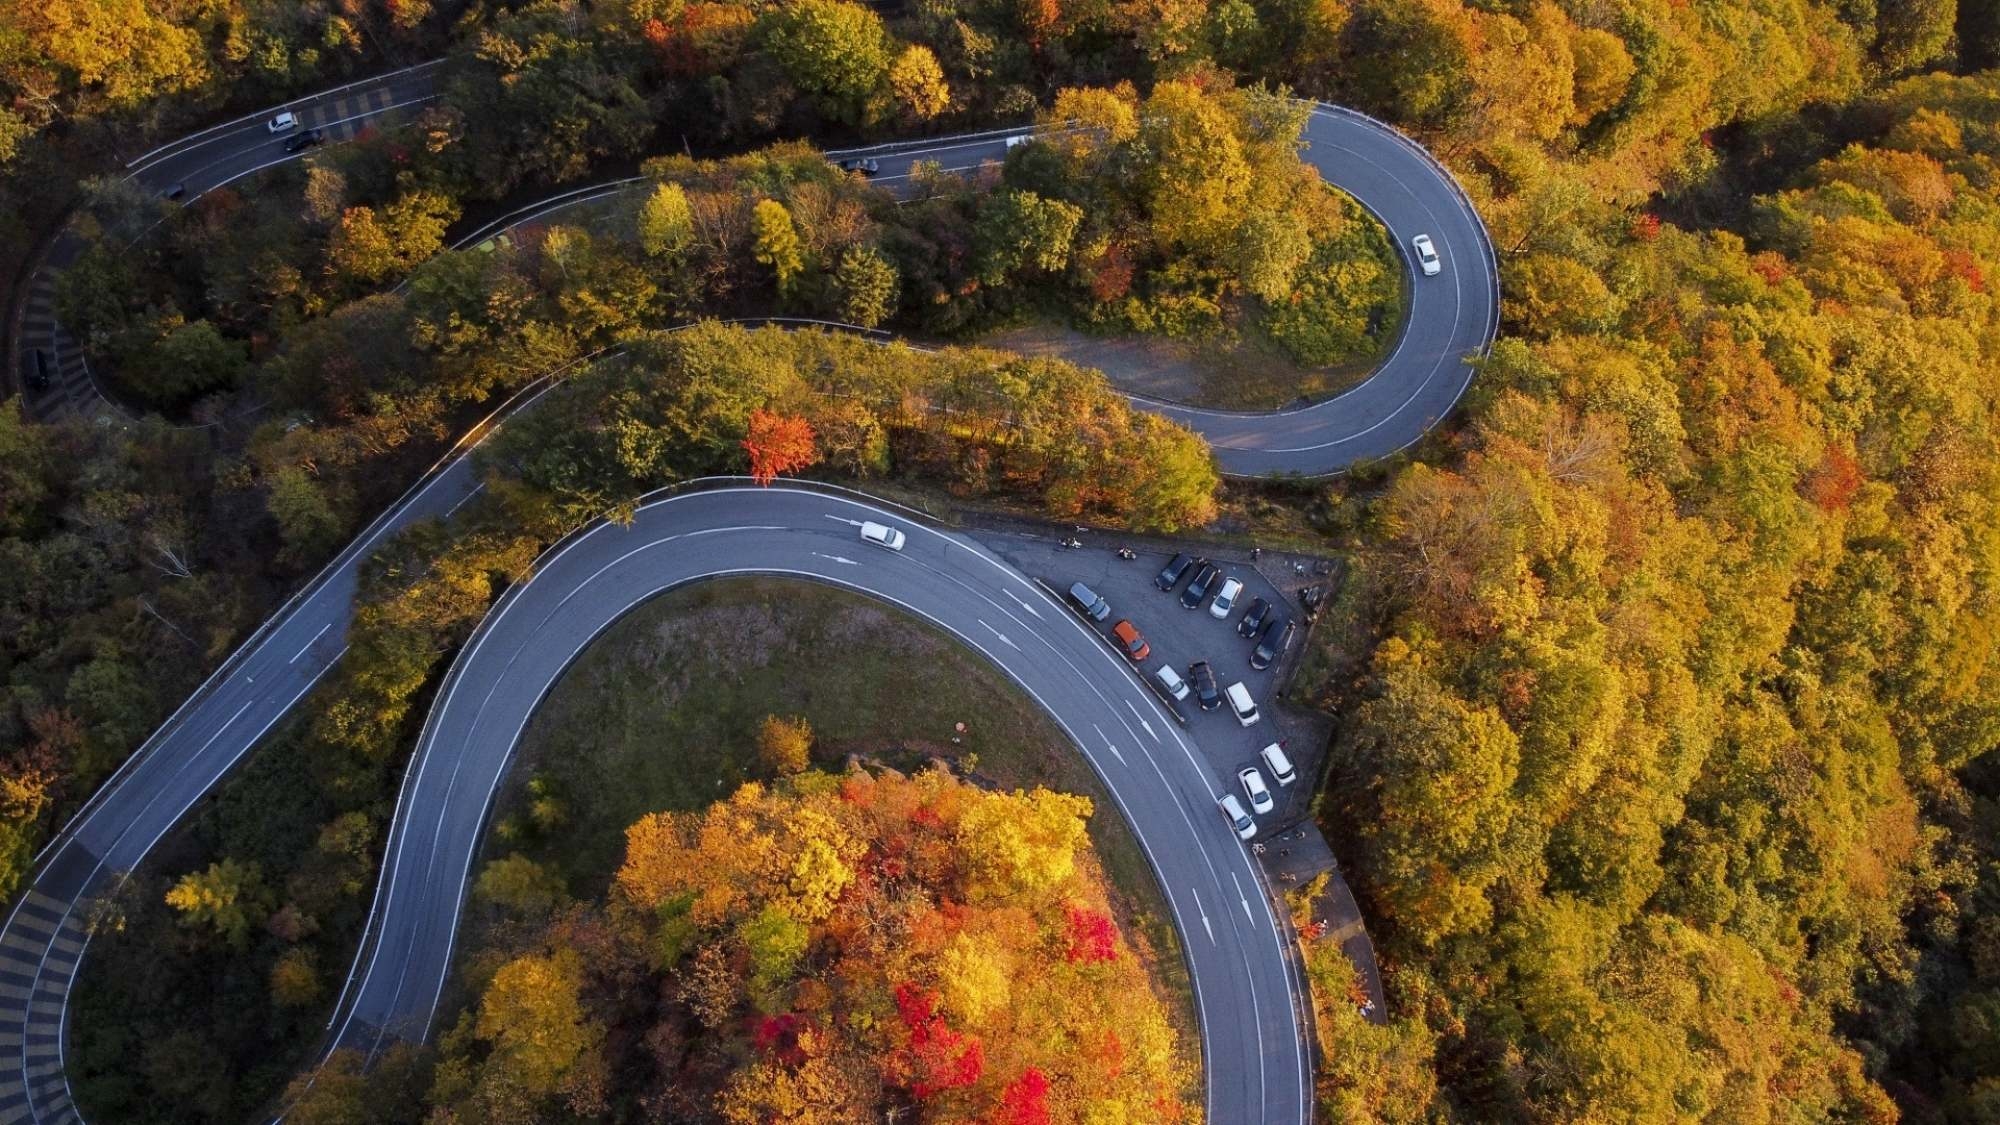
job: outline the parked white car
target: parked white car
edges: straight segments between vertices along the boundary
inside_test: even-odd
[[[1218,619],[1226,619],[1234,609],[1236,602],[1244,588],[1244,582],[1232,577],[1225,580],[1221,588],[1211,603],[1209,610],[1211,616]]]
[[[1250,815],[1245,812],[1241,803],[1233,793],[1226,793],[1219,799],[1218,806],[1224,814],[1240,839],[1248,840],[1256,835],[1256,824]]]
[[[1251,807],[1256,813],[1268,813],[1274,808],[1274,802],[1271,792],[1256,767],[1244,767],[1238,774],[1239,781],[1250,801]]]
[[[1154,674],[1157,681],[1170,696],[1178,701],[1186,700],[1191,692],[1189,686],[1170,663],[1161,666]]]

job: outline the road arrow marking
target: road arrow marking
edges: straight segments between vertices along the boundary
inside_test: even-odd
[[[1133,703],[1129,699],[1125,701],[1126,705],[1148,735],[1158,742],[1160,738]]]
[[[1030,603],[1017,595],[1010,589],[1002,589],[1005,593],[1025,610],[1037,618],[1041,617],[1039,610]]]
[[[1097,725],[1093,723],[1093,728],[1097,733],[1100,739],[1105,741],[1107,748],[1114,757],[1124,766],[1125,761],[1115,745],[1111,743],[1109,739],[1104,736],[1102,730]]]
[[[1018,651],[1021,651],[1015,643],[1003,633],[982,619],[979,619],[981,625],[985,627],[997,637],[1001,642]]]
[[[828,555],[816,551],[811,553],[816,557],[824,558],[837,563],[845,565],[854,566],[860,565],[858,561],[835,555]]]
[[[826,513],[825,518],[851,526],[859,527],[863,521],[848,518]]]
[[[1215,939],[1211,923],[1202,906],[1199,897],[1198,890],[1191,888],[1191,893],[1194,898],[1197,910],[1205,930],[1213,943]]]
[[[1247,897],[1244,897],[1240,883],[1233,871],[1231,874],[1232,882],[1236,887],[1239,894],[1239,901],[1246,916],[1254,926],[1255,920],[1247,901]]]

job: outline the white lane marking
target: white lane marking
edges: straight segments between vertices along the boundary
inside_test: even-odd
[[[1124,765],[1125,761],[1115,745],[1109,739],[1105,737],[1102,729],[1093,723],[1093,729],[1104,743],[1111,754],[1117,759],[1120,764]]]
[[[1239,896],[1239,902],[1245,914],[1247,920],[1251,922],[1254,927],[1255,920],[1249,904],[1235,873],[1231,871],[1230,876]]]
[[[1132,702],[1127,698],[1124,703],[1149,736],[1157,742],[1161,740],[1158,735]]]
[[[483,481],[447,510],[445,518],[450,519],[456,512],[485,489]]]
[[[854,566],[860,565],[859,561],[836,555],[830,555],[815,551],[810,553],[815,557],[827,559],[833,562],[845,565]]]
[[[287,662],[288,665],[295,664],[299,658],[305,655],[330,629],[332,623],[328,622]]]
[[[1003,592],[1030,614],[1039,619],[1041,615],[1038,609],[1015,593],[1010,589],[1003,588]]]
[[[1019,646],[998,629],[987,622],[981,617],[978,622],[1003,643],[1017,651],[1021,651]]]
[[[858,527],[862,525],[864,521],[847,518],[827,513],[825,518],[851,526]]]
[[[1205,930],[1213,943],[1215,943],[1215,935],[1209,918],[1206,914],[1199,898],[1198,890],[1191,887],[1190,892],[1194,899],[1197,913]]]

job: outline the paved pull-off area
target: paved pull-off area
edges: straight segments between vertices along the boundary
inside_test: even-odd
[[[508,593],[455,661],[426,725],[402,792],[368,934],[332,1025],[341,1045],[372,1050],[389,1036],[421,1038],[432,1024],[482,819],[528,714],[573,654],[633,603],[674,584],[732,572],[803,576],[865,592],[934,621],[995,662],[1048,709],[1090,759],[1154,863],[1189,957],[1206,1062],[1209,1121],[1290,1125],[1310,1119],[1310,1056],[1293,946],[1258,869],[1212,803],[1234,781],[1205,764],[1130,668],[1025,575],[977,544],[853,496],[806,489],[730,489],[665,497],[641,508],[631,527],[598,525],[558,546],[531,580]],[[479,488],[462,454],[425,479],[273,617],[114,775],[42,852],[34,879],[0,929],[0,1123],[78,1121],[62,1068],[67,996],[87,944],[89,902],[127,872],[341,657],[361,560],[385,534],[419,519],[445,516]],[[1231,474],[1326,473],[1409,446],[1452,408],[1472,374],[1464,359],[1489,344],[1497,327],[1498,289],[1487,234],[1451,176],[1401,134],[1358,115],[1322,105],[1307,125],[1305,158],[1384,221],[1404,254],[1414,233],[1430,233],[1445,267],[1435,278],[1405,268],[1412,293],[1403,338],[1377,373],[1345,395],[1296,411],[1243,415],[1142,402],[1203,432]],[[189,197],[278,160],[260,114],[186,139],[134,162],[133,176],[154,190],[184,182]],[[422,67],[297,103],[303,124],[337,130],[429,98],[435,72]],[[904,179],[917,158],[965,169],[1005,157],[1006,133],[877,148],[886,186]],[[860,542],[855,526],[864,514],[908,532],[900,554]],[[60,357],[67,395],[89,389]]]

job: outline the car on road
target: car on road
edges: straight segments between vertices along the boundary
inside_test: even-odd
[[[285,139],[283,146],[286,153],[296,153],[323,144],[325,139],[323,131],[318,129],[312,129]]]
[[[1241,803],[1233,793],[1226,793],[1217,801],[1219,807],[1240,839],[1249,840],[1255,836],[1257,829],[1254,820],[1245,812]]]
[[[294,112],[286,111],[278,114],[267,122],[267,129],[269,133],[275,134],[289,131],[297,127],[300,122]]]
[[[1275,617],[1265,625],[1263,633],[1249,659],[1250,668],[1260,671],[1266,669],[1287,650],[1294,640],[1299,627],[1296,620]]]
[[[1121,620],[1112,628],[1112,634],[1129,659],[1136,664],[1150,657],[1150,646],[1132,623],[1128,620]]]
[[[1421,270],[1425,276],[1435,276],[1441,273],[1442,265],[1429,234],[1418,234],[1412,240],[1412,245],[1416,253]]]
[[[862,540],[894,551],[901,551],[905,543],[905,534],[900,530],[870,521],[866,521],[861,524],[860,536]]]
[[[1272,774],[1273,778],[1280,787],[1291,785],[1296,779],[1296,772],[1280,743],[1275,742],[1264,747],[1260,752],[1260,757]]]
[[[1272,611],[1271,602],[1261,597],[1255,599],[1250,608],[1239,622],[1237,628],[1239,635],[1246,638],[1257,636]]]
[[[1257,707],[1247,688],[1241,681],[1230,684],[1224,693],[1232,711],[1240,725],[1246,728],[1256,724],[1262,718]]]
[[[186,195],[186,187],[184,183],[173,183],[161,191],[160,198],[169,201],[178,201]]]
[[[1193,685],[1201,711],[1212,711],[1221,705],[1221,697],[1213,670],[1208,661],[1198,661],[1188,666],[1188,679]]]
[[[1005,148],[1012,149],[1020,145],[1027,143],[1033,139],[1033,134],[1020,134],[1006,137]]]
[[[1184,607],[1191,610],[1199,607],[1213,588],[1215,582],[1220,575],[1220,569],[1212,565],[1204,565],[1195,578],[1183,592],[1179,600]]]
[[[1257,813],[1269,813],[1274,807],[1273,797],[1257,768],[1253,766],[1241,769],[1238,773],[1238,779],[1249,799],[1252,810]]]
[[[1071,585],[1067,592],[1069,597],[1081,612],[1094,621],[1103,621],[1111,614],[1111,608],[1108,602],[1084,583],[1076,582]]]
[[[1171,592],[1187,574],[1190,569],[1196,569],[1204,562],[1185,553],[1178,553],[1172,559],[1159,573],[1155,580],[1156,587],[1163,592]]]
[[[1217,619],[1226,619],[1233,610],[1236,600],[1240,595],[1244,587],[1244,582],[1233,577],[1228,577],[1211,603],[1209,610],[1210,615]]]
[[[857,173],[867,176],[873,176],[880,172],[880,164],[878,158],[866,157],[864,158],[851,158],[840,161],[838,166],[843,171]]]
[[[1157,669],[1154,675],[1157,682],[1176,701],[1185,701],[1190,693],[1189,685],[1178,673],[1171,664],[1166,664]]]
[[[46,389],[51,383],[50,365],[48,353],[41,349],[30,349],[23,359],[23,377],[29,390],[38,391]]]

